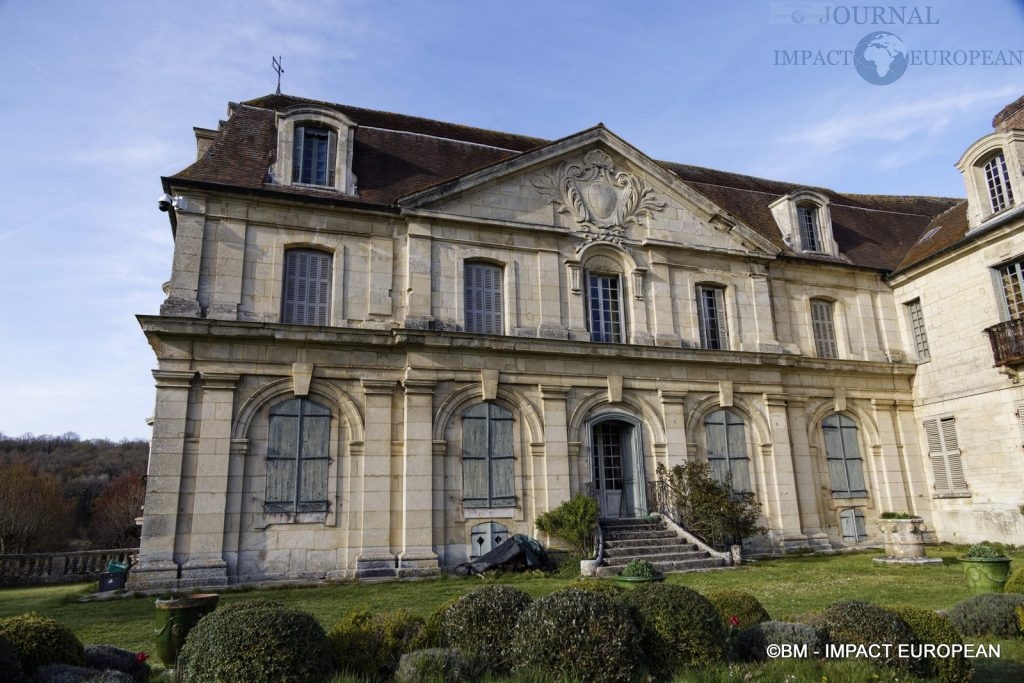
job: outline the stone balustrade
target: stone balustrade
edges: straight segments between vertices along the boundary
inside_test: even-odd
[[[106,571],[108,562],[115,561],[127,564],[134,564],[137,560],[138,548],[120,548],[58,553],[0,555],[0,586],[26,586],[69,583],[98,580],[100,574]]]

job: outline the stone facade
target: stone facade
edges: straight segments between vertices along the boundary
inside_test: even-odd
[[[707,458],[747,480],[760,501],[769,535],[754,544],[762,550],[828,549],[878,540],[875,521],[883,510],[917,513],[945,540],[1024,540],[1017,500],[1021,435],[1009,406],[1024,398],[1012,379],[992,368],[983,329],[997,320],[990,267],[1024,250],[1013,224],[903,266],[906,247],[957,201],[922,198],[863,198],[751,179],[716,172],[657,163],[600,125],[553,143],[283,96],[235,106],[217,134],[202,130],[198,163],[163,182],[175,200],[173,271],[159,315],[138,318],[157,356],[156,401],[140,564],[130,575],[134,587],[206,586],[254,580],[423,576],[460,564],[510,533],[536,534],[534,518],[579,493],[597,494],[606,517],[646,514],[656,467]],[[970,498],[936,498],[923,418],[955,412],[970,480]],[[321,306],[327,325],[289,322],[297,277],[289,259],[308,252],[330,264],[301,304]],[[297,139],[314,140],[331,126],[335,185],[288,182],[307,172]],[[904,303],[920,297],[933,350],[930,363],[918,363]],[[497,330],[477,331],[478,285],[490,296],[485,313]],[[891,230],[902,233],[872,252],[865,236]],[[488,285],[468,281],[474,264],[495,275]]]

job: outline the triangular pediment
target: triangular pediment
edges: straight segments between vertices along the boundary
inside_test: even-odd
[[[707,250],[775,255],[779,250],[773,244],[635,148],[601,125],[400,199],[398,203],[409,214],[504,223],[517,227],[551,228],[567,232],[583,240],[636,243],[648,242]]]

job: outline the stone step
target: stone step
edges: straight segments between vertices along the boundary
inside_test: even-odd
[[[637,558],[646,560],[653,564],[690,560],[703,559],[711,557],[704,551],[682,551],[669,549],[665,552],[626,556],[606,557],[604,562],[609,566],[624,566],[630,561]]]
[[[669,537],[663,536],[652,538],[645,537],[632,539],[623,539],[611,540],[605,539],[604,548],[611,548],[638,547],[657,545],[663,545],[677,543],[681,543],[686,544],[686,540],[673,536]]]
[[[697,552],[697,547],[692,544],[679,542],[671,544],[653,544],[605,547],[604,554],[605,558],[622,557],[641,557],[650,554],[658,554],[668,552]]]
[[[605,541],[616,541],[642,539],[655,539],[676,538],[677,536],[672,530],[659,530],[657,531],[617,531],[610,533],[606,531],[602,534]]]
[[[656,570],[662,573],[669,573],[719,568],[725,566],[725,561],[720,558],[707,556],[703,558],[662,562],[651,562]],[[597,571],[597,577],[614,577],[622,570],[622,566],[614,565],[600,566]]]

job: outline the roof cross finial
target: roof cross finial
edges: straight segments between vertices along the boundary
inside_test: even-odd
[[[277,72],[277,84],[276,95],[281,95],[281,75],[284,71],[282,65],[282,57],[278,56],[280,57],[272,58],[272,65],[273,69]]]

